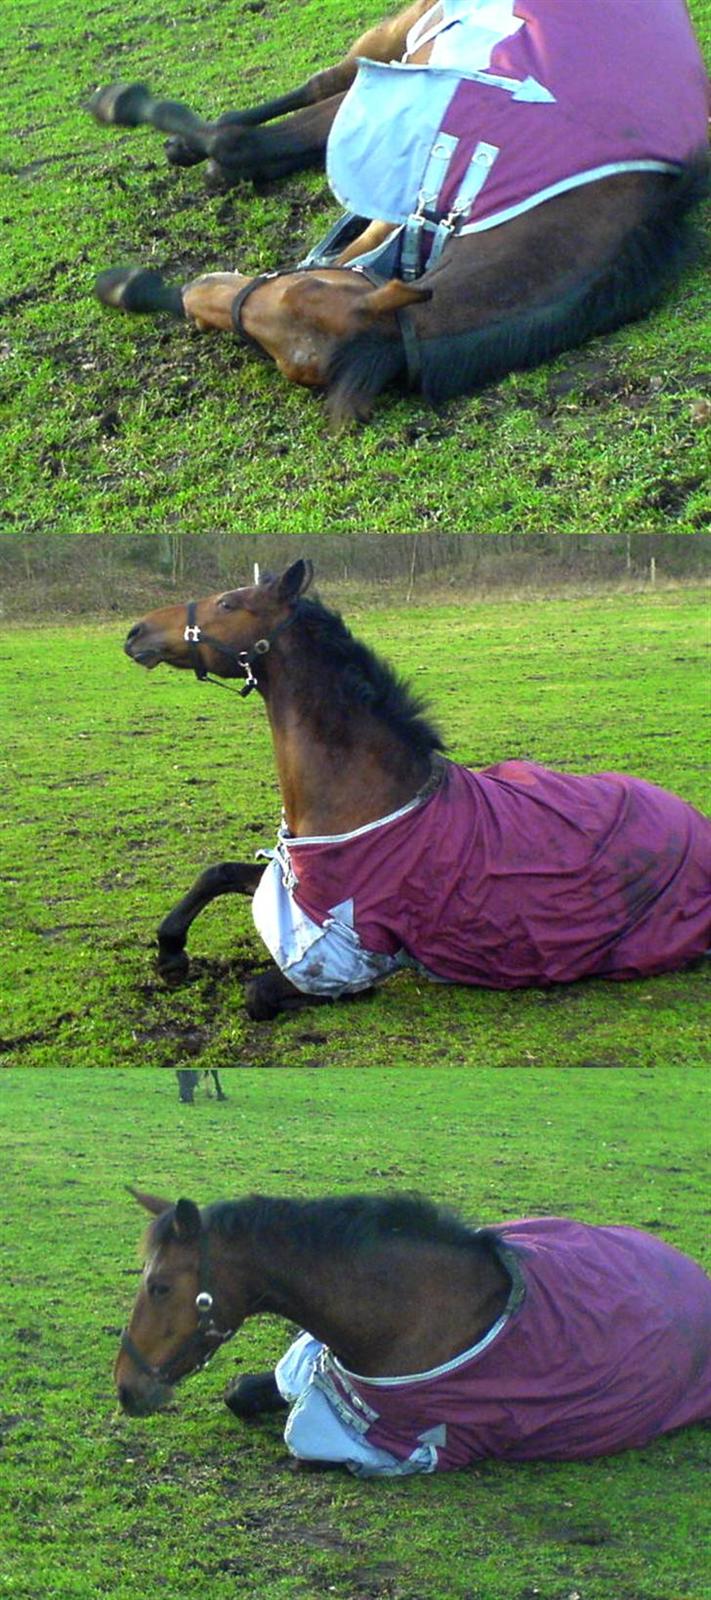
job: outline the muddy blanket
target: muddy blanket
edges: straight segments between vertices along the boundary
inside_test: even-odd
[[[302,991],[333,995],[366,987],[405,965],[417,965],[434,978],[501,989],[556,984],[591,976],[626,979],[674,970],[711,949],[711,823],[681,799],[642,780],[620,774],[570,775],[524,761],[509,761],[479,772],[443,761],[441,784],[426,800],[415,800],[396,814],[339,837],[295,839],[284,830],[254,900],[255,923],[278,965]]]
[[[320,1342],[303,1334],[280,1361],[276,1376],[283,1396],[294,1403],[284,1436],[293,1453],[304,1458],[338,1460],[363,1476],[456,1469],[487,1456],[511,1460],[587,1458],[642,1446],[664,1432],[711,1417],[711,1282],[697,1264],[656,1237],[628,1227],[595,1227],[562,1217],[509,1222],[496,1229],[501,1258],[512,1277],[508,1309],[475,1347],[433,1371],[395,1378],[370,1379],[348,1372]]]

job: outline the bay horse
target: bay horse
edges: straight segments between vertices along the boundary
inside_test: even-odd
[[[150,125],[170,134],[168,159],[179,166],[207,160],[209,176],[222,185],[277,177],[326,161],[331,187],[348,209],[342,221],[296,266],[247,276],[237,271],[205,274],[181,286],[169,284],[154,269],[114,268],[100,274],[96,290],[101,301],[129,312],[166,312],[204,330],[226,330],[269,359],[294,383],[326,390],[334,418],[366,417],[383,387],[403,380],[433,403],[476,389],[515,368],[526,368],[648,312],[673,282],[692,249],[686,218],[707,187],[708,84],[683,0],[566,0],[564,20],[557,0],[414,0],[405,10],[363,33],[340,62],[280,97],[207,123],[182,103],[156,99],[144,85],[120,83],[97,89],[88,107],[100,124]]]
[[[272,1018],[278,1011],[365,991],[406,966],[445,981],[504,989],[567,982],[583,977],[633,978],[676,969],[704,955],[711,945],[711,824],[688,804],[645,781],[613,773],[582,776],[551,771],[533,762],[510,760],[476,773],[443,757],[443,740],[420,701],[381,658],[351,635],[338,615],[307,595],[314,567],[304,559],[292,563],[282,574],[196,602],[157,609],[131,629],[123,647],[131,659],[149,670],[161,664],[194,671],[200,681],[238,680],[242,697],[257,691],[267,710],[283,804],[283,824],[269,862],[226,862],[207,868],[158,928],[158,970],[170,982],[187,976],[186,938],[193,919],[219,894],[251,893],[255,923],[276,964],[247,986],[247,1009],[254,1019]]]
[[[148,1416],[169,1404],[174,1384],[200,1367],[255,1314],[274,1313],[304,1329],[271,1373],[244,1376],[228,1390],[227,1403],[239,1418],[291,1406],[285,1440],[296,1459],[344,1466],[361,1476],[387,1476],[455,1469],[489,1456],[510,1460],[581,1459],[643,1446],[661,1434],[711,1416],[711,1283],[697,1264],[658,1238],[626,1226],[592,1226],[567,1218],[542,1217],[475,1229],[423,1197],[401,1194],[303,1200],[255,1195],[199,1208],[189,1199],[171,1202],[131,1190],[154,1219],[146,1235],[141,1286],[113,1369],[120,1405],[131,1416]]]

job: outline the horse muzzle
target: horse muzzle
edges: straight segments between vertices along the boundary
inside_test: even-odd
[[[162,652],[156,642],[152,641],[144,624],[140,622],[129,631],[123,646],[124,652],[136,663],[150,670],[160,664],[165,659]]]
[[[122,1411],[132,1417],[145,1417],[166,1409],[173,1401],[173,1389],[168,1385],[157,1380],[144,1384],[134,1384],[118,1383],[117,1388],[118,1401]]]

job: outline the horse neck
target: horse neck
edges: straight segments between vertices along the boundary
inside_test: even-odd
[[[429,758],[410,750],[405,740],[366,709],[356,708],[338,718],[329,704],[328,685],[317,671],[309,672],[307,661],[296,664],[292,644],[278,661],[270,664],[270,675],[262,688],[270,724],[286,824],[293,835],[303,837],[346,833],[388,814],[411,800],[426,781],[430,770]]]
[[[494,1258],[461,1247],[397,1238],[347,1252],[335,1245],[327,1249],[303,1244],[297,1215],[290,1229],[283,1202],[275,1202],[273,1223],[269,1217],[269,1202],[262,1201],[258,1238],[248,1241],[250,1294],[247,1315],[271,1313],[283,1316],[326,1344],[349,1370],[374,1377],[428,1370],[469,1349],[490,1327],[505,1307],[510,1287],[508,1275]]]

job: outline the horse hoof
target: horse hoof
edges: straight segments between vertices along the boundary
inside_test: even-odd
[[[245,985],[245,1009],[253,1022],[271,1022],[275,1016],[279,1016],[280,1004],[264,991],[263,982],[258,978],[250,978],[250,982]]]
[[[158,958],[157,967],[158,974],[164,983],[170,987],[178,987],[187,980],[190,969],[190,962],[186,952],[182,951]]]
[[[167,283],[158,271],[134,267],[109,269],[99,275],[95,285],[95,292],[101,303],[133,313],[146,313],[164,311],[182,319],[185,314],[180,288]]]
[[[228,1387],[224,1397],[225,1403],[234,1415],[242,1419],[252,1418],[267,1412],[277,1412],[288,1408],[288,1404],[283,1398],[277,1386],[273,1373],[269,1373],[241,1376]]]
[[[260,1021],[273,1020],[282,1010],[281,998],[269,980],[271,976],[268,972],[253,979],[249,980],[245,987],[245,1005],[247,1013],[251,1020]]]
[[[205,175],[205,184],[208,192],[216,194],[223,193],[233,187],[239,179],[239,174],[231,176],[227,170],[213,159],[208,159]]]
[[[205,159],[203,155],[197,153],[187,145],[181,137],[175,136],[165,140],[164,149],[169,165],[186,168],[198,164]]]
[[[117,83],[98,88],[88,101],[85,108],[100,124],[114,124],[128,127],[141,125],[152,102],[152,97],[147,87],[141,84]]]

